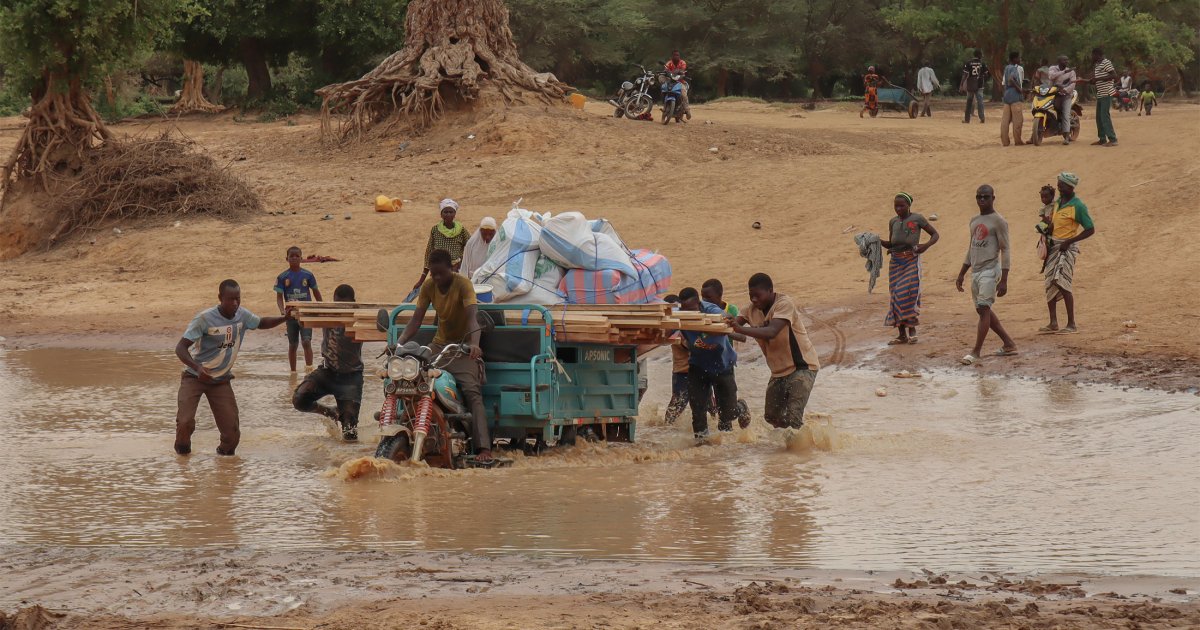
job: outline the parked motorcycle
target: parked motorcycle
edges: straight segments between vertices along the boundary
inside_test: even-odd
[[[374,456],[399,463],[424,461],[431,467],[455,469],[470,466],[471,442],[467,430],[472,418],[452,374],[440,368],[459,356],[469,353],[470,347],[465,344],[449,344],[435,357],[430,348],[411,341],[401,346],[390,346],[385,350],[383,368],[378,372],[384,381],[384,401],[381,411],[375,414],[382,434]],[[380,309],[377,326],[385,332],[391,324],[389,311]]]
[[[1059,93],[1058,86],[1040,86],[1035,89],[1032,100],[1033,131],[1031,140],[1034,145],[1040,145],[1045,136],[1061,135],[1061,126],[1055,106],[1055,99]],[[1070,107],[1070,137],[1073,142],[1078,138],[1080,131],[1080,121],[1082,117],[1082,109],[1078,102],[1078,93],[1072,93]]]
[[[1119,90],[1116,95],[1116,107],[1121,111],[1132,111],[1136,110],[1140,93],[1138,89],[1128,89],[1126,90]]]
[[[635,78],[631,81],[623,82],[615,98],[608,101],[614,108],[614,117],[619,118],[624,116],[630,119],[637,119],[652,110],[653,104],[653,98],[649,95],[654,79],[654,74],[641,65],[635,64],[641,71],[641,76]]]
[[[664,71],[657,76],[661,84],[660,88],[663,96],[663,103],[662,124],[667,125],[673,117],[677,123],[682,122],[683,116],[687,113],[683,103],[683,92],[686,88],[684,72],[669,73]]]

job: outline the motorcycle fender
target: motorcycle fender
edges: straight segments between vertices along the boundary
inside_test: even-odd
[[[381,437],[392,437],[408,430],[401,424],[390,424],[380,428],[380,433]]]

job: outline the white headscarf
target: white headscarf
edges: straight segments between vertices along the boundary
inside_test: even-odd
[[[484,217],[480,223],[480,227],[470,238],[465,246],[460,270],[469,280],[479,268],[483,266],[488,257],[488,250],[489,244],[483,240],[481,233],[484,229],[496,230],[496,220],[491,217]]]

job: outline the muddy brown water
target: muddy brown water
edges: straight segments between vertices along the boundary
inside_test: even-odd
[[[363,440],[357,445],[341,444],[319,418],[290,410],[290,393],[295,384],[278,353],[243,352],[235,385],[242,412],[243,441],[236,458],[215,457],[216,434],[204,402],[193,457],[177,457],[170,451],[179,365],[170,353],[46,349],[0,351],[0,546],[112,546],[436,550],[832,568],[908,568],[1076,571],[1200,576],[1200,398],[1194,395],[934,373],[910,380],[865,370],[824,370],[809,408],[817,414],[800,434],[770,429],[760,422],[707,446],[692,446],[685,417],[676,427],[643,421],[638,444],[587,444],[530,458],[518,454],[509,470],[450,472],[371,463],[376,432],[369,418],[379,400],[380,384],[369,377],[364,395]],[[660,416],[669,384],[669,362],[651,364],[652,390],[643,404],[645,417]],[[761,410],[765,368],[752,361],[738,369],[742,392],[756,414]]]

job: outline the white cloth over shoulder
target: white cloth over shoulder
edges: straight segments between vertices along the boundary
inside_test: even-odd
[[[463,275],[469,278],[487,261],[488,257],[489,243],[485,242],[482,237],[483,227],[481,223],[481,229],[476,230],[472,235],[465,246],[460,269]],[[494,231],[494,220],[492,220],[493,229]]]

